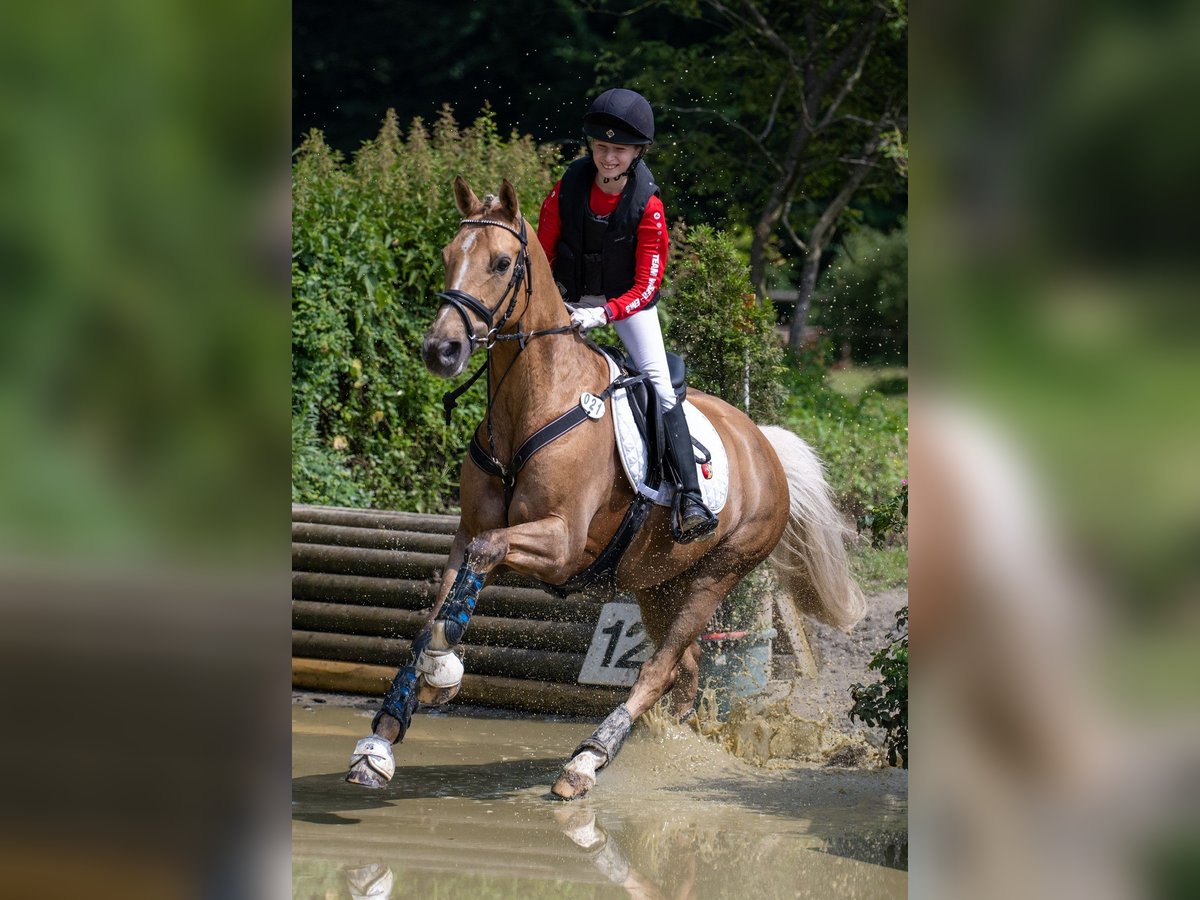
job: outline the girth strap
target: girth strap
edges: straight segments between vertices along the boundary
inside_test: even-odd
[[[615,578],[616,570],[625,552],[636,537],[653,509],[654,502],[639,492],[634,497],[613,537],[591,565],[561,585],[555,585],[544,581],[540,582],[543,588],[562,598],[584,590],[600,581],[611,581]]]
[[[550,443],[569,432],[590,418],[582,406],[577,404],[529,436],[520,446],[507,466],[488,454],[479,443],[477,434],[473,435],[468,449],[472,461],[487,474],[501,479],[504,490],[506,510],[510,503],[517,476],[532,456]],[[601,401],[606,401],[615,391],[646,379],[644,374],[618,377],[598,396]]]

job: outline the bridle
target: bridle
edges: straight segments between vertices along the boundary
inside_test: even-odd
[[[460,226],[481,226],[502,228],[517,237],[521,245],[509,281],[495,306],[490,308],[478,297],[457,289],[450,289],[435,295],[461,315],[464,324],[471,353],[482,344],[487,354],[482,365],[465,383],[443,395],[445,421],[449,426],[452,412],[457,405],[457,398],[468,389],[490,368],[490,352],[498,342],[516,340],[519,346],[518,354],[523,350],[528,340],[540,336],[570,333],[576,329],[571,325],[528,332],[523,331],[519,317],[515,333],[503,334],[502,330],[513,315],[524,283],[525,307],[527,311],[533,290],[532,271],[529,260],[526,221],[521,216],[519,231],[506,223],[491,219],[460,219]],[[488,436],[493,457],[495,450],[491,411],[492,398],[516,361],[515,356],[498,383],[494,392],[488,392],[486,421]],[[476,333],[470,313],[474,313],[487,325],[488,331],[482,340]],[[493,321],[497,313],[505,304],[507,298],[507,305],[498,321]]]
[[[443,306],[448,305],[455,309],[462,318],[472,353],[481,343],[489,352],[496,342],[502,339],[500,332],[511,317],[516,306],[523,281],[527,308],[533,287],[529,263],[528,242],[525,219],[521,217],[519,231],[505,223],[490,219],[460,219],[460,226],[488,226],[502,228],[517,237],[521,246],[508,283],[495,308],[489,308],[478,298],[464,291],[452,289],[436,294],[443,302]],[[476,333],[468,310],[478,316],[489,328],[482,342]],[[508,304],[498,322],[493,323],[493,318],[507,300]],[[521,336],[521,331],[518,323],[518,334],[507,339]]]

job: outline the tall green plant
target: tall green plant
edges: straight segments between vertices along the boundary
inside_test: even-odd
[[[725,400],[761,423],[776,422],[786,393],[782,352],[774,335],[774,310],[768,299],[757,303],[749,279],[749,269],[729,235],[704,225],[686,229],[680,225],[672,230],[672,276],[670,301],[664,304],[669,315],[668,344],[686,356],[689,384]],[[746,410],[747,391],[750,405]]]
[[[854,702],[849,714],[851,720],[858,719],[867,725],[884,729],[888,759],[891,765],[909,768],[908,737],[908,607],[904,606],[896,615],[895,640],[874,654],[868,668],[880,672],[880,679],[870,685],[854,684],[851,688],[851,697]]]
[[[375,140],[364,143],[350,161],[328,147],[319,131],[313,129],[295,154],[293,170],[292,342],[293,500],[297,502],[345,502],[385,508],[442,509],[452,505],[464,447],[483,413],[482,390],[465,395],[449,429],[443,424],[441,396],[450,385],[428,373],[420,358],[420,342],[435,313],[443,277],[440,251],[459,226],[451,188],[454,175],[463,175],[480,193],[497,191],[504,177],[514,184],[532,221],[552,180],[554,149],[536,147],[529,137],[500,136],[488,108],[471,125],[461,129],[448,106],[430,127],[417,118],[405,137],[390,109]]]
[[[785,424],[811,445],[824,462],[826,475],[841,510],[855,518],[894,495],[895,487],[907,474],[908,420],[906,403],[891,409],[879,394],[869,391],[855,401],[831,389],[822,352],[790,355],[788,373],[791,393],[784,412]]]

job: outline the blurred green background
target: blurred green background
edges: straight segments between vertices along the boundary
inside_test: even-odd
[[[1200,261],[1192,244],[1194,198],[1200,195],[1195,162],[1199,127],[1184,98],[1200,77],[1200,11],[1192,4],[1088,4],[1081,19],[1063,5],[1023,3],[1002,11],[940,3],[912,39],[912,89],[923,98],[918,125],[926,143],[913,165],[911,274],[914,394],[950,392],[1004,426],[1038,465],[1053,509],[1086,567],[1114,589],[1131,620],[1191,618],[1200,584],[1200,445],[1197,277]]]
[[[287,4],[217,2],[200,9],[125,1],[101,6],[51,3],[10,10],[0,38],[0,300],[3,308],[0,355],[0,555],[116,559],[261,557],[283,539],[271,534],[287,495],[287,473],[280,466],[287,444],[288,71]]]

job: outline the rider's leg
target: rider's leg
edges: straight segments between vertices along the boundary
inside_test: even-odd
[[[692,442],[683,405],[679,404],[663,414],[668,449],[679,479],[679,489],[676,500],[676,528],[674,534],[676,541],[684,543],[711,538],[717,527],[717,518],[704,503],[700,490]]]
[[[670,377],[664,343],[657,309],[653,307],[613,323],[614,328],[637,368],[646,375],[658,398],[660,408],[664,413],[676,405],[677,401]]]
[[[703,502],[693,454],[691,438],[683,405],[678,403],[671,383],[657,310],[652,308],[614,323],[614,327],[636,366],[647,375],[656,392],[663,415],[668,448],[679,480],[679,489],[676,506],[675,538],[682,543],[705,539],[714,534],[718,520]]]

